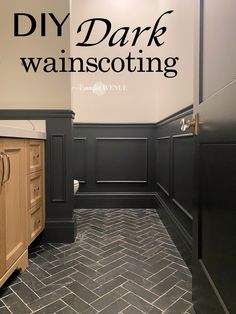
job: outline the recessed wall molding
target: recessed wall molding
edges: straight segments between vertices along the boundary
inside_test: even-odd
[[[87,160],[88,156],[87,145],[87,137],[74,137],[73,140],[74,145],[73,150],[74,151],[73,155],[74,179],[78,180],[80,184],[86,184],[87,182]]]

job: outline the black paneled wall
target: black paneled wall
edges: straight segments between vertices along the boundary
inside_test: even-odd
[[[80,208],[123,207],[160,207],[162,216],[188,263],[191,253],[192,241],[192,225],[194,188],[193,184],[194,168],[194,136],[188,132],[183,133],[180,129],[180,121],[183,117],[187,119],[192,116],[192,106],[191,106],[156,124],[74,124],[74,178],[80,181],[80,191],[75,197],[75,207]]]
[[[191,265],[192,235],[193,212],[194,202],[194,163],[195,154],[194,137],[191,131],[182,132],[180,129],[180,121],[183,117],[187,120],[192,117],[192,107],[190,107],[159,123],[156,129],[156,174],[157,196],[162,206],[161,214],[165,221],[172,236],[179,245],[179,249],[187,262],[190,267]]]
[[[154,140],[155,124],[149,124],[130,125],[126,124],[74,124],[74,178],[80,181],[80,189],[78,194],[75,198],[75,206],[88,208],[95,207],[141,207],[146,206],[151,207],[156,206],[151,192],[155,190],[155,165]]]

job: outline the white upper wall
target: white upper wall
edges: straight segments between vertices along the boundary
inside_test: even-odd
[[[112,59],[116,57],[126,58],[130,52],[136,57],[160,57],[163,61],[168,57],[180,57],[177,66],[178,74],[177,78],[169,79],[163,77],[163,73],[130,73],[126,71],[119,73],[110,72],[106,73],[72,73],[72,108],[76,114],[76,120],[80,122],[110,123],[127,122],[135,123],[156,122],[192,103],[193,97],[193,1],[185,0],[178,1],[174,0],[148,0],[144,1],[136,0],[121,0],[117,1],[105,0],[71,0],[71,52],[73,57],[79,57],[85,60],[90,57],[108,57]],[[164,16],[159,26],[167,26],[167,32],[159,39],[166,42],[160,47],[153,45],[147,48],[147,42],[150,36],[150,31],[142,34],[142,40],[137,42],[135,48],[129,45],[123,46],[108,47],[107,40],[94,47],[77,47],[76,43],[84,38],[86,31],[86,26],[82,29],[81,33],[77,35],[77,28],[84,21],[91,18],[105,18],[111,21],[113,31],[128,25],[132,30],[138,26],[145,27],[149,26],[153,27],[158,17],[168,10],[175,10],[172,14]],[[102,84],[107,86],[114,85],[121,88],[125,87],[125,91],[108,91],[102,96],[85,89]],[[93,40],[100,39],[104,31],[102,23],[95,25]],[[144,50],[142,54],[138,53],[140,49]]]
[[[0,38],[1,42],[0,49],[0,108],[11,109],[66,109],[71,107],[70,92],[70,73],[56,73],[54,74],[41,72],[37,73],[26,73],[20,61],[20,57],[41,57],[45,58],[50,56],[57,58],[61,56],[60,49],[65,49],[69,57],[70,51],[70,25],[69,20],[64,28],[63,33],[63,37],[57,37],[55,25],[52,21],[47,20],[47,37],[40,37],[39,31],[40,27],[37,23],[38,28],[33,35],[26,37],[14,37],[14,13],[28,13],[34,16],[39,23],[41,13],[53,13],[61,22],[70,10],[69,5],[69,0],[39,0],[35,1],[29,0],[1,0],[0,5]],[[25,30],[30,27],[28,21],[20,24]]]

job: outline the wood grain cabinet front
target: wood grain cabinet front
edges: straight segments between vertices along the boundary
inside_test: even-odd
[[[0,142],[1,169],[0,206],[0,287],[16,268],[19,268],[23,270],[27,267],[27,232],[27,214],[26,207],[27,209],[26,188],[27,183],[26,172],[26,148],[24,140],[8,139],[2,139]]]
[[[28,246],[41,232],[45,225],[44,190],[44,142],[41,140],[36,140],[5,138],[0,138],[0,287],[16,269],[24,270],[28,264]]]
[[[28,197],[27,195],[28,203],[28,212],[29,210],[28,219],[28,245],[30,245],[35,238],[43,231],[45,224],[45,217],[44,192],[45,186],[44,179],[45,175],[44,166],[44,141],[40,140],[31,140],[27,142],[27,189]]]

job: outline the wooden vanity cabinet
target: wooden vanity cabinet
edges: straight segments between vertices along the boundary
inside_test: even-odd
[[[40,143],[40,157],[36,158],[41,160],[40,172],[41,178],[39,182],[41,195],[38,190],[34,193],[38,195],[33,201],[33,205],[30,206],[32,200],[29,199],[30,191],[29,183],[32,176],[29,166],[33,164],[29,162],[29,153],[31,140],[7,138],[0,138],[0,287],[16,269],[24,270],[28,264],[28,246],[44,228],[44,196],[43,189],[44,183],[43,159],[44,161],[43,149],[44,145],[43,141],[35,141]],[[37,166],[35,170],[40,170]],[[36,162],[33,163],[35,167]]]
[[[27,144],[27,172],[28,204],[28,244],[31,244],[34,239],[41,233],[45,226],[44,192],[44,142],[37,140],[30,140]]]

